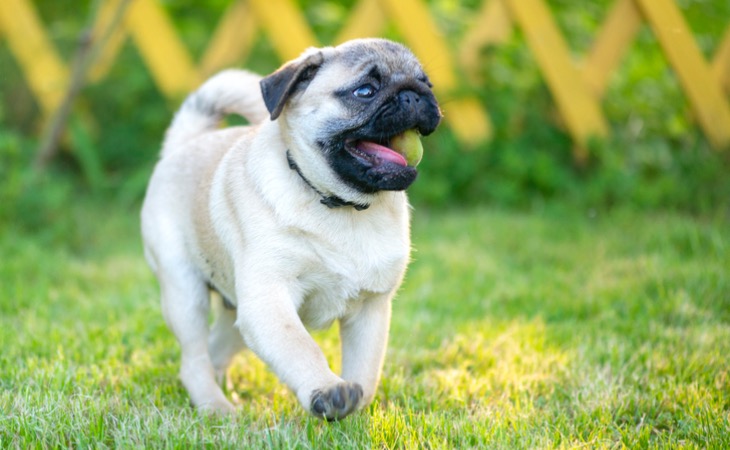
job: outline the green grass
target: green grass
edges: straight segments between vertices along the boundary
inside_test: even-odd
[[[394,307],[393,325],[382,383],[374,406],[341,422],[328,424],[308,416],[269,371],[250,354],[240,356],[232,370],[229,394],[237,398],[241,409],[236,418],[203,418],[188,407],[188,398],[177,378],[178,348],[159,311],[156,283],[142,259],[135,210],[116,211],[83,201],[71,208],[64,222],[33,233],[10,223],[0,227],[0,448],[54,447],[287,448],[730,448],[730,223],[726,217],[692,217],[677,213],[642,213],[625,210],[597,214],[568,208],[531,212],[510,212],[481,209],[441,212],[417,211],[414,220],[414,260]],[[335,367],[337,363],[337,332],[317,334]]]

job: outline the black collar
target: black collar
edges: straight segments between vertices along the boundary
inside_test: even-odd
[[[327,196],[320,191],[305,177],[291,156],[291,155],[288,149],[286,155],[290,169],[294,170],[310,188],[311,188],[321,197],[320,202],[330,208],[342,207],[347,206],[351,206],[358,211],[366,209],[371,205],[365,204],[360,204],[347,201],[337,196]]]

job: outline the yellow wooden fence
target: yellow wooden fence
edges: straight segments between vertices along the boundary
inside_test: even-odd
[[[714,148],[723,149],[730,147],[730,105],[726,94],[730,91],[730,22],[710,62],[703,57],[681,12],[673,0],[616,0],[607,15],[588,54],[580,62],[574,59],[544,0],[484,0],[471,27],[456,50],[449,47],[425,3],[420,0],[358,0],[334,42],[338,43],[352,38],[379,35],[389,22],[395,26],[404,40],[425,64],[441,98],[447,123],[463,142],[472,143],[490,138],[491,128],[488,112],[477,99],[464,95],[460,84],[476,72],[481,64],[481,48],[505,41],[514,26],[521,29],[551,92],[564,123],[581,158],[589,138],[607,136],[609,128],[601,107],[601,101],[608,81],[644,21],[653,32],[668,62],[676,73],[700,127]],[[171,19],[158,0],[129,0],[122,19],[111,33],[89,73],[92,82],[102,79],[114,61],[125,39],[131,38],[138,49],[158,88],[168,97],[175,98],[189,91],[215,71],[245,59],[260,31],[265,33],[282,61],[295,57],[307,46],[321,45],[293,0],[232,0],[213,32],[208,46],[200,62],[196,64],[180,39]],[[58,108],[69,81],[69,66],[59,55],[47,33],[31,0],[1,0],[0,5],[0,38],[5,38],[44,114],[50,115]],[[98,36],[108,28],[115,10],[123,0],[105,0],[97,16],[94,33]]]

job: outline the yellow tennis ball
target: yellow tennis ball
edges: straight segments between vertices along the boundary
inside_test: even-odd
[[[414,130],[409,130],[392,138],[390,142],[390,146],[392,149],[405,156],[409,166],[417,166],[421,161],[423,154],[423,148],[418,131]]]

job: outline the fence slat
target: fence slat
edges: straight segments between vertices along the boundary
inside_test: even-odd
[[[496,44],[504,42],[512,31],[513,24],[503,3],[499,0],[486,0],[483,4],[474,22],[465,34],[460,47],[459,56],[459,60],[469,74],[473,76],[479,68],[480,62],[480,52],[483,47],[492,44]]]
[[[127,32],[124,25],[125,21],[123,17],[119,26],[110,33],[107,40],[89,70],[89,80],[93,82],[97,82],[103,78],[110,70],[115,60],[122,45],[127,37]],[[96,42],[107,32],[108,28],[111,24],[118,9],[123,0],[108,0],[102,2],[97,20],[93,28],[92,33]],[[123,15],[126,17],[126,10]]]
[[[10,48],[17,59],[27,79],[28,84],[45,115],[50,115],[61,102],[68,80],[68,71],[47,36],[33,7],[22,0],[3,0],[0,4],[0,24],[3,32],[7,35]]]
[[[724,87],[725,91],[730,93],[730,24],[726,29],[723,38],[713,59],[711,68],[713,75],[719,84]]]
[[[245,60],[253,44],[257,28],[256,21],[248,4],[243,0],[237,0],[227,10],[217,26],[201,62],[201,76],[206,77],[223,68],[231,66],[240,61]]]
[[[269,38],[280,57],[285,61],[296,58],[306,48],[318,45],[317,39],[307,25],[301,14],[295,7],[291,0],[249,0],[252,10],[261,23],[262,28],[266,29]]]
[[[568,49],[542,0],[504,0],[513,17],[520,25],[549,86],[573,139],[578,145],[576,149],[578,158],[585,158],[585,145],[592,136],[606,136],[608,128],[595,98],[590,92],[578,70],[572,62]]]
[[[620,61],[626,50],[633,41],[641,26],[642,20],[640,13],[633,0],[616,0],[602,26],[594,43],[583,65],[583,78],[590,87],[597,98],[602,98],[609,78],[619,65]]]
[[[715,148],[724,148],[730,146],[730,110],[722,92],[711,73],[708,65],[695,44],[694,39],[675,4],[669,0],[636,0],[653,30],[667,58],[677,73],[679,80],[695,111],[701,126]]]
[[[354,7],[344,25],[335,39],[335,43],[342,43],[351,39],[375,36],[379,35],[385,23],[386,18],[377,0],[360,0]]]
[[[156,0],[135,0],[130,4],[126,19],[127,26],[134,41],[160,90],[169,98],[174,98],[186,93],[198,84],[200,80],[196,69],[189,54],[178,39],[168,15],[159,5]]]

